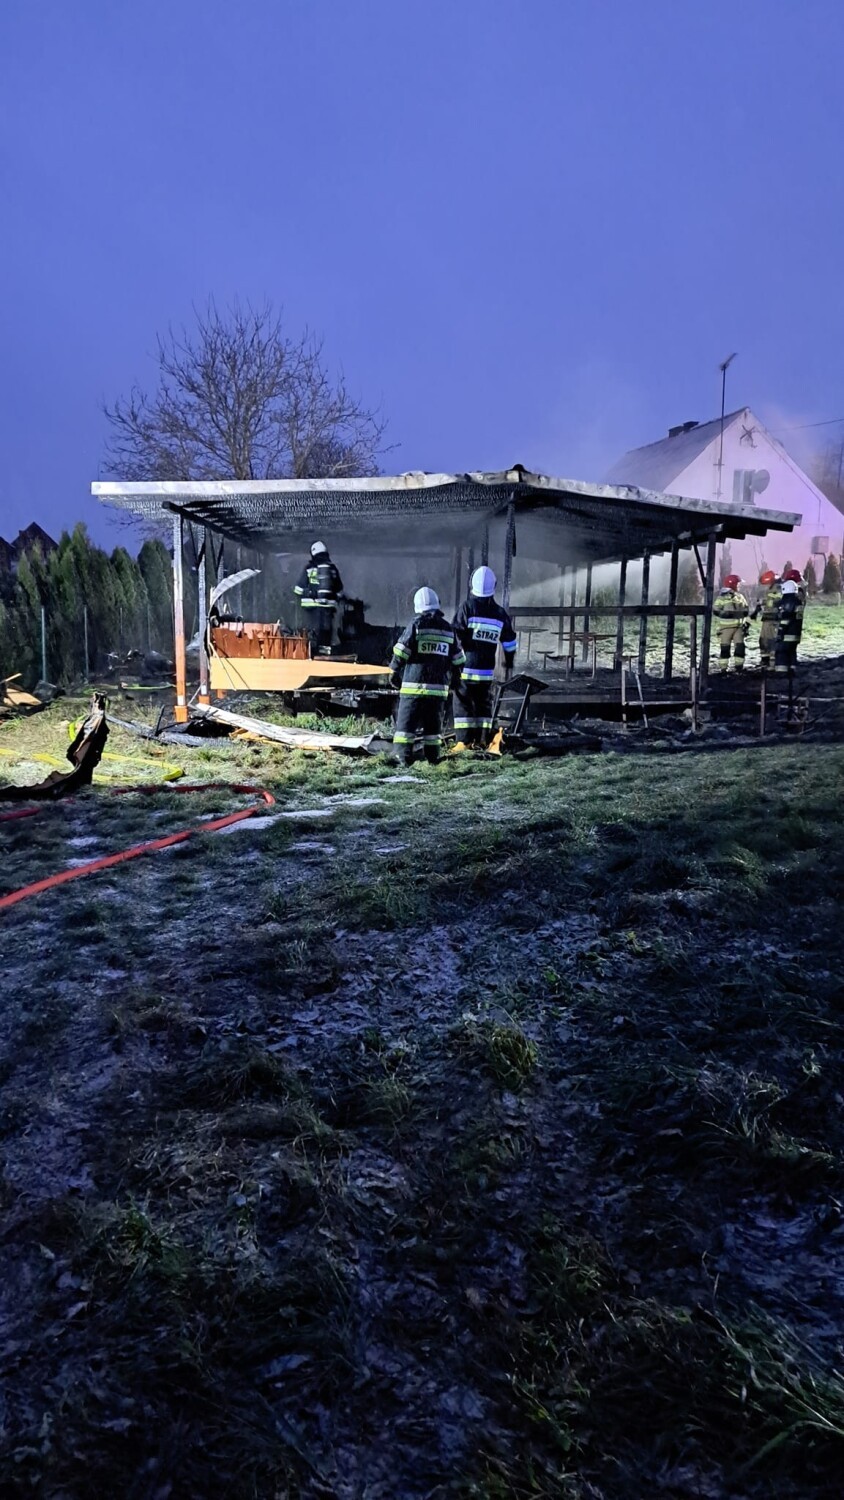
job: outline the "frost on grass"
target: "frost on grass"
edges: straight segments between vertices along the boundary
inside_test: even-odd
[[[840,750],[791,746],[661,761],[646,758],[436,768],[407,796],[375,767],[332,768],[282,757],[275,792],[284,811],[331,812],[330,843],[279,818],[247,848],[205,837],[13,909],[0,946],[1,1352],[8,1389],[0,1490],[79,1497],[135,1492],[140,1473],[158,1493],[263,1497],[564,1497],[615,1500],[656,1493],[816,1500],[838,1492],[844,1441],[840,1348],[844,1303],[842,1067],[836,886],[844,872],[827,796],[844,772]],[[32,879],[69,857],[67,833],[113,848],[143,825],[144,808],[111,809],[91,797],[10,847]],[[155,828],[183,827],[185,802],[170,800]]]

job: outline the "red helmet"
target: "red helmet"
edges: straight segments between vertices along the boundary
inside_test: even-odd
[[[768,586],[772,584],[776,581],[776,575],[774,570],[769,569],[762,572],[759,577],[759,584]]]
[[[803,583],[803,576],[799,570],[791,569],[785,573],[783,581],[790,581],[799,584]]]
[[[723,587],[733,590],[737,589],[741,582],[740,576],[732,573],[725,576],[723,583]]]

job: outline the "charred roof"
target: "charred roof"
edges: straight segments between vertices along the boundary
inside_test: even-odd
[[[596,484],[544,476],[517,465],[505,471],[452,474],[414,472],[400,475],[352,478],[138,483],[104,482],[92,484],[92,493],[104,503],[130,511],[146,522],[165,520],[174,514],[257,551],[285,551],[315,533],[397,554],[422,546],[447,549],[473,541],[491,521],[508,513],[511,505],[516,519],[530,515],[548,546],[563,543],[568,563],[609,561],[667,550],[675,542],[700,541],[714,531],[727,539],[774,530],[790,530],[801,521],[799,515],[682,497],[628,484]]]

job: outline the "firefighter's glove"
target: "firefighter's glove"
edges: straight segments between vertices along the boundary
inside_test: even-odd
[[[749,633],[751,624],[750,619],[744,619],[741,624],[741,628],[745,636]]]
[[[511,662],[506,662],[504,666],[504,681],[507,682],[512,678],[514,670],[514,664]]]
[[[390,686],[396,691],[400,690],[402,683],[402,676],[398,673],[394,672],[390,674],[389,681]]]

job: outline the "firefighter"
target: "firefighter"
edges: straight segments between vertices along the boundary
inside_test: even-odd
[[[309,611],[311,647],[314,654],[329,651],[333,641],[335,613],[339,599],[343,592],[343,585],[338,569],[331,559],[326,545],[318,540],[310,547],[310,560],[305,565],[294,588],[294,593],[303,609]]]
[[[482,566],[472,573],[469,596],[454,619],[454,628],[466,658],[456,696],[454,725],[459,741],[466,746],[479,745],[486,748],[492,735],[493,681],[500,647],[503,655],[505,680],[512,675],[518,638],[508,613],[495,599],[496,576],[488,566]]]
[[[749,608],[747,599],[740,591],[740,577],[734,573],[725,577],[719,594],[714,602],[713,611],[717,621],[720,649],[720,670],[726,673],[729,669],[731,648],[734,655],[736,672],[744,669],[746,635],[749,629]]]
[[[797,659],[797,649],[802,635],[803,607],[799,584],[794,575],[797,570],[791,570],[790,574],[785,577],[781,586],[781,596],[778,607],[778,619],[775,649],[775,671],[779,674],[793,673]]]
[[[411,763],[417,740],[421,739],[426,760],[433,765],[439,760],[443,742],[442,727],[449,693],[459,682],[465,656],[454,630],[442,613],[438,597],[432,589],[422,586],[414,596],[415,616],[395,645],[391,662],[391,685],[399,690],[399,703],[393,740],[399,758],[406,766]]]
[[[759,640],[760,662],[762,668],[768,670],[771,666],[777,636],[778,614],[782,583],[773,570],[767,569],[759,575],[759,584],[765,591],[762,597],[757,603],[750,618],[755,619],[761,615],[761,622]]]

